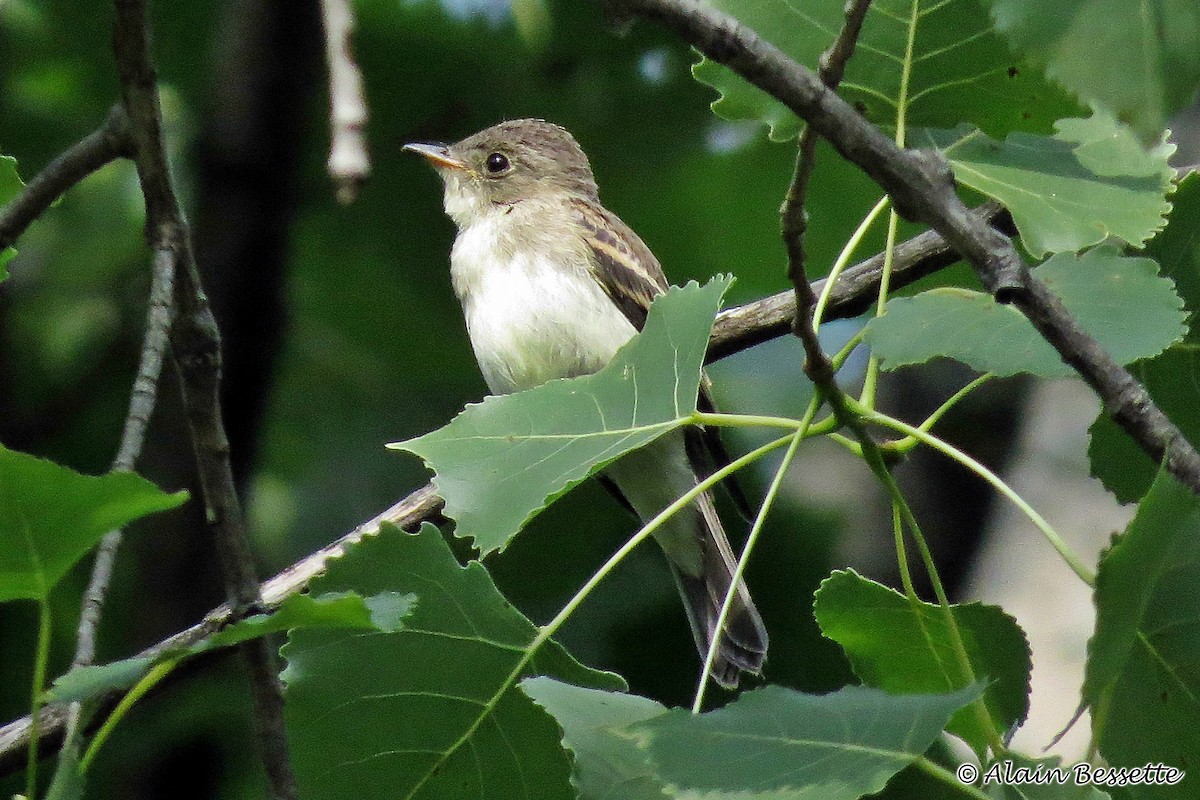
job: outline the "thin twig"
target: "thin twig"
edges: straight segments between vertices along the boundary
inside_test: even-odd
[[[788,257],[788,277],[796,289],[797,312],[793,326],[799,336],[803,326],[811,327],[816,303],[807,278],[804,239],[808,221],[805,207],[809,183],[815,164],[815,156],[818,137],[811,126],[806,125],[800,136],[794,175],[787,191],[781,211],[782,234]],[[849,0],[845,10],[845,23],[830,47],[819,59],[819,76],[823,84],[831,90],[836,90],[844,75],[846,63],[853,54],[871,0]]]
[[[339,202],[346,204],[354,201],[360,187],[369,177],[371,169],[365,134],[368,116],[363,77],[353,56],[352,41],[354,26],[353,11],[349,0],[321,0],[321,7],[329,75],[331,141],[327,169],[334,182]]]
[[[310,554],[262,584],[260,609],[275,610],[285,599],[303,590],[309,581],[324,570],[329,560],[344,554],[349,546],[376,531],[385,520],[410,530],[427,521],[439,522],[443,503],[429,483],[385,511],[324,548]],[[789,333],[795,313],[795,291],[789,290],[722,312],[717,318],[706,359],[709,363]],[[927,232],[897,246],[891,285],[900,288],[959,260],[938,233]],[[878,288],[883,260],[881,253],[844,271],[832,293],[826,317],[830,319],[855,317],[871,305]],[[202,621],[161,641],[137,655],[153,657],[197,643],[240,619],[246,611],[235,611],[227,603],[208,613]],[[28,716],[0,728],[0,777],[20,767],[30,728]],[[60,705],[43,708],[40,717],[43,750],[57,746],[66,713]],[[975,210],[982,220],[991,220],[1007,230],[1012,225],[993,203]],[[818,281],[814,288],[819,291],[824,282]],[[111,695],[105,699],[110,704],[116,699]]]
[[[24,188],[21,192],[0,210],[0,252],[12,245],[30,225],[63,194],[91,174],[112,161],[131,154],[128,133],[128,120],[122,107],[118,104],[113,107],[103,123],[98,128],[46,165]]]
[[[817,76],[732,17],[713,6],[688,0],[609,0],[616,17],[639,16],[665,26],[712,59],[727,66],[753,84],[782,102],[888,192],[899,214],[937,230],[974,268],[984,287],[1000,301],[1013,304],[1026,315],[1043,336],[1102,399],[1105,410],[1154,461],[1163,463],[1170,473],[1200,494],[1200,454],[1158,407],[1143,386],[1084,331],[1045,284],[1032,276],[1012,242],[975,218],[957,196],[952,174],[945,159],[934,151],[903,150],[823,84]]]
[[[131,122],[135,159],[146,205],[148,238],[156,256],[173,260],[177,268],[175,283],[176,323],[170,328],[170,341],[179,376],[187,424],[193,444],[205,508],[205,518],[214,537],[221,560],[230,606],[242,613],[260,603],[259,585],[249,552],[245,524],[232,475],[219,398],[221,368],[219,333],[196,269],[188,228],[174,189],[165,150],[156,78],[149,51],[149,32],[144,0],[116,0],[113,40],[124,105]],[[287,748],[276,653],[268,640],[258,639],[241,646],[254,700],[257,736],[273,798],[296,798],[296,787]]]
[[[138,368],[131,391],[129,405],[118,450],[110,469],[114,472],[131,472],[141,452],[147,428],[156,403],[158,386],[174,313],[173,297],[175,270],[174,259],[167,250],[155,253],[152,283],[148,304],[146,327]],[[120,529],[109,532],[102,540],[95,558],[88,586],[82,601],[72,668],[90,665],[94,660],[97,629],[110,582],[117,552],[123,539]],[[64,748],[77,748],[81,734],[82,705],[74,702],[70,708]]]

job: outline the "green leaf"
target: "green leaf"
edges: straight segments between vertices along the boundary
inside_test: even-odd
[[[1089,645],[1082,699],[1092,710],[1093,734],[1106,761],[1114,766],[1138,766],[1153,762],[1187,768],[1187,778],[1169,791],[1171,797],[1194,796],[1200,787],[1200,775],[1194,768],[1200,761],[1200,677],[1200,499],[1164,471],[1159,474],[1126,531],[1100,561],[1095,590],[1097,617],[1095,633]],[[1129,787],[1133,797],[1168,797],[1165,788]]]
[[[1200,5],[1191,0],[1057,0],[1053,4],[1034,0],[990,0],[997,27],[1027,57],[1044,65],[1048,75],[1087,101],[1098,101],[1136,129],[1145,142],[1158,139],[1169,115],[1187,105],[1200,85]]]
[[[1188,311],[1189,322],[1188,341],[1200,345],[1200,173],[1188,173],[1180,182],[1171,198],[1171,216],[1166,227],[1146,247],[1146,257],[1157,261],[1165,276],[1171,278]]]
[[[580,687],[543,677],[527,679],[521,683],[522,690],[555,718],[563,732],[562,742],[573,754],[572,780],[582,800],[597,800],[620,797],[624,800],[662,800],[666,795],[664,786],[647,754],[638,748],[637,739],[626,728],[666,713],[668,708],[655,701],[635,695]]]
[[[1003,376],[1025,372],[1050,378],[1074,374],[1023,315],[1013,307],[996,303],[990,295],[958,288],[938,288],[910,297],[889,299],[886,315],[869,321],[865,338],[885,369],[920,363],[939,356],[953,358],[981,371]],[[1157,276],[1157,265],[1149,259],[1124,257],[1113,247],[1103,246],[1077,256],[1064,253],[1055,255],[1032,271],[1056,293],[1084,330],[1097,339],[1119,363],[1126,363],[1160,353],[1184,335],[1184,310],[1170,280]]]
[[[1192,172],[1180,181],[1172,197],[1172,210],[1167,226],[1147,246],[1144,255],[1157,261],[1164,275],[1172,279],[1189,313],[1190,330],[1187,338],[1190,342],[1200,344],[1200,327],[1197,323],[1200,316],[1200,173]]]
[[[45,695],[46,702],[66,702],[87,700],[109,692],[128,689],[138,682],[155,664],[168,659],[145,656],[137,656],[101,665],[91,665],[74,668],[56,679]]]
[[[1053,252],[1074,252],[1099,243],[1112,236],[1139,248],[1162,227],[1172,205],[1165,199],[1175,174],[1167,160],[1175,146],[1162,143],[1146,152],[1127,128],[1118,125],[1111,116],[1097,112],[1087,119],[1058,120],[1054,137],[1012,132],[1003,142],[989,138],[978,130],[923,131],[913,137],[916,144],[940,148],[948,159],[958,181],[1002,202],[1011,212],[1026,249],[1038,260]]]
[[[983,696],[989,712],[1001,733],[1026,719],[1031,665],[1029,646],[1015,620],[999,608],[978,603],[950,606],[974,674],[966,675],[959,661],[942,607],[910,600],[896,591],[848,570],[834,572],[817,590],[814,613],[824,635],[842,646],[856,674],[866,685],[895,694],[946,693],[982,680],[988,684]],[[958,711],[946,729],[964,739],[979,754],[984,754],[991,740],[972,707]]]
[[[896,125],[899,107],[905,106],[908,126],[952,127],[965,120],[999,136],[1014,129],[1047,131],[1054,120],[1077,112],[1077,107],[1060,89],[1045,82],[1039,72],[1015,58],[995,30],[986,9],[976,0],[877,0],[869,9],[854,57],[838,92],[877,125]],[[800,63],[816,71],[819,55],[829,47],[844,21],[843,0],[716,0],[713,5],[737,18]],[[769,125],[772,140],[785,141],[798,135],[801,123],[785,106],[718,63],[704,59],[692,69],[695,79],[716,89],[722,95],[712,106],[716,115],[729,120],[753,119]],[[901,84],[906,60],[911,69],[906,103],[902,101]],[[910,62],[906,57],[910,22],[915,34]]]
[[[301,795],[310,799],[378,796],[381,786],[394,798],[487,797],[551,799],[575,797],[569,779],[571,766],[554,720],[520,691],[515,682],[526,675],[550,675],[572,683],[606,689],[624,689],[624,682],[617,676],[580,666],[559,644],[549,640],[522,666],[539,630],[504,599],[479,561],[460,566],[436,528],[426,524],[418,534],[406,534],[392,526],[352,547],[345,556],[330,563],[325,575],[313,580],[313,591],[412,592],[419,598],[399,632],[369,634],[308,630],[294,631],[285,647],[288,737]]]
[[[86,786],[86,777],[79,764],[79,754],[76,748],[64,747],[59,752],[52,782],[45,796],[45,800],[79,800],[84,797]]]
[[[1200,175],[1192,173],[1181,182],[1173,197],[1173,207],[1168,226],[1150,242],[1144,254],[1158,262],[1164,274],[1173,280],[1188,312],[1190,323],[1185,342],[1156,357],[1132,365],[1131,370],[1149,392],[1156,403],[1193,443],[1200,443],[1200,280]],[[1122,502],[1135,502],[1146,493],[1158,470],[1158,465],[1109,417],[1101,413],[1090,429],[1089,458],[1092,472]]]
[[[112,473],[97,477],[83,475],[60,465],[0,446],[0,602],[19,599],[45,600],[53,587],[72,565],[89,552],[105,534],[149,514],[175,508],[187,500],[187,492],[164,493],[148,481],[132,473]]]
[[[274,613],[250,616],[189,647],[168,650],[155,657],[134,657],[102,665],[76,667],[57,679],[47,694],[47,701],[81,701],[112,691],[130,688],[157,664],[180,659],[261,637],[294,629],[309,628],[398,631],[417,600],[414,595],[384,592],[365,598],[353,592],[332,592],[316,596],[309,594],[288,596]]]
[[[343,591],[325,593],[318,596],[308,595],[294,595],[286,599],[274,613],[255,615],[237,622],[196,647],[190,648],[190,652],[198,652],[232,645],[251,639],[289,630],[319,628],[345,630],[376,630],[389,633],[399,630],[416,603],[416,595],[385,591],[365,598],[354,592]]]
[[[881,791],[891,777],[920,757],[937,738],[953,714],[979,696],[982,687],[974,685],[949,694],[895,696],[876,689],[852,686],[824,696],[806,695],[774,685],[748,692],[724,708],[697,716],[677,708],[632,728],[643,737],[643,745],[657,766],[659,775],[679,795],[723,798],[852,800]]]
[[[605,368],[593,375],[555,381],[512,395],[486,398],[481,404],[469,406],[445,427],[415,439],[392,445],[419,454],[436,473],[434,484],[446,504],[445,513],[456,521],[456,534],[471,539],[484,554],[503,549],[520,528],[551,501],[614,459],[680,426],[694,413],[703,360],[714,317],[731,279],[718,276],[702,287],[694,283],[673,289],[653,302],[643,332],[622,348]]]
[[[0,207],[4,206],[21,191],[24,185],[19,176],[16,159],[10,156],[0,156]],[[8,276],[4,266],[17,254],[15,249],[8,247],[0,251],[0,281],[5,280]]]

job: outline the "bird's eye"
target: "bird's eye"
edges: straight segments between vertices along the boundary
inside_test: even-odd
[[[488,172],[492,174],[498,174],[508,169],[510,165],[508,158],[501,153],[493,152],[487,158],[485,164]]]

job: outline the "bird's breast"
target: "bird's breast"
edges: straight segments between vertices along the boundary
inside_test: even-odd
[[[459,232],[451,256],[452,283],[463,307],[470,339],[481,371],[492,392],[502,394],[529,388],[553,379],[592,373],[603,367],[636,331],[588,271],[586,244],[569,236],[547,237],[534,230],[524,235],[499,213]]]

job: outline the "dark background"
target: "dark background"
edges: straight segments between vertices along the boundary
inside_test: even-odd
[[[742,302],[787,288],[776,213],[794,161],[792,145],[769,144],[761,128],[719,122],[706,107],[714,93],[689,78],[694,54],[662,32],[641,24],[623,39],[611,34],[593,4],[552,2],[548,29],[519,35],[506,3],[486,0],[360,1],[356,50],[367,84],[374,175],[354,205],[338,207],[323,167],[328,139],[324,65],[315,1],[246,0],[222,3],[153,2],[154,38],[175,173],[193,223],[198,259],[225,334],[226,415],[261,572],[267,576],[375,514],[428,479],[419,460],[382,447],[439,426],[484,392],[446,272],[453,227],[440,211],[440,182],[420,160],[399,151],[408,140],[454,140],[504,118],[538,115],[571,128],[591,158],[605,202],[643,235],[675,283],[731,271],[739,278],[730,300]],[[0,442],[93,473],[105,471],[115,451],[139,347],[149,280],[140,195],[130,164],[110,166],[70,193],[25,235],[0,294]],[[210,659],[143,702],[119,728],[91,772],[90,797],[260,797],[265,786],[251,744],[247,691],[235,658]],[[98,124],[118,91],[109,46],[110,6],[73,0],[13,0],[0,6],[0,153],[15,156],[25,177]],[[811,617],[811,592],[832,565],[842,517],[836,508],[805,504],[803,472],[790,477],[749,576],[772,637],[769,680],[821,692],[851,679],[837,648],[819,638]],[[698,666],[684,619],[660,556],[649,549],[630,558],[568,625],[560,638],[581,660],[624,673],[635,690],[674,704],[689,702]],[[223,599],[213,553],[194,504],[131,529],[101,630],[100,659],[121,658],[193,622]],[[538,623],[546,621],[634,526],[597,486],[584,485],[546,512],[489,567],[508,596]],[[990,500],[958,471],[916,458],[901,473],[918,492],[952,586],[968,565]],[[732,410],[799,415],[808,396],[798,345],[784,340],[713,367],[720,400]],[[877,196],[868,182],[824,150],[811,200],[810,271],[819,275]],[[1003,464],[1021,408],[1022,384],[1007,381],[949,419],[943,433],[996,465]],[[168,369],[140,471],[166,488],[196,488],[172,370]],[[34,641],[32,607],[0,606],[0,723],[25,713]],[[913,419],[958,387],[962,374],[948,367],[886,384],[888,403]],[[56,591],[52,675],[69,663],[86,563]],[[891,582],[890,520],[882,505],[876,528],[852,535],[883,538],[880,555],[855,566]],[[833,451],[825,468],[862,481],[866,468]],[[770,472],[758,470],[744,481],[758,497]],[[882,245],[878,233],[863,248],[864,257]],[[0,796],[19,788],[0,779]]]

